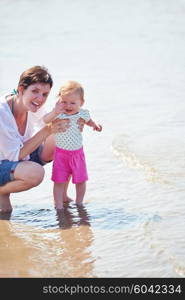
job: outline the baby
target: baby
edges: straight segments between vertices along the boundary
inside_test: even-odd
[[[63,203],[65,202],[67,189],[70,178],[72,175],[72,181],[76,186],[76,205],[82,205],[86,189],[86,182],[88,178],[85,156],[83,148],[81,128],[80,123],[84,123],[97,131],[102,131],[102,126],[94,122],[91,118],[88,110],[80,108],[84,105],[84,90],[80,83],[73,81],[68,81],[60,88],[58,96],[59,99],[52,111],[44,116],[44,122],[49,123],[56,118],[63,119],[70,119],[70,125],[65,132],[59,132],[55,134],[56,149],[53,163],[52,178],[51,178],[54,182],[54,188],[53,188],[55,208],[58,210],[63,209]]]

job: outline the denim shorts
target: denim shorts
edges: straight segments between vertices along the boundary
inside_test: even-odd
[[[16,161],[2,160],[0,163],[0,185],[3,185],[8,182],[14,180],[14,171],[19,162],[22,162],[20,161]],[[40,157],[40,154],[42,150],[42,145],[41,145],[34,151],[30,154],[30,158],[29,161],[32,161],[37,163],[43,166],[44,164],[45,166],[46,162],[42,161]]]

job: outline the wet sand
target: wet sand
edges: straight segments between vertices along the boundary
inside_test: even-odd
[[[31,274],[30,270],[35,268],[33,264],[29,258],[34,255],[35,251],[33,247],[29,246],[21,239],[14,234],[15,229],[9,221],[3,220],[5,221],[0,220],[0,233],[1,231],[0,238],[1,241],[0,246],[0,277],[29,277]]]
[[[0,220],[0,278],[7,278],[40,277],[64,277],[94,277],[93,270],[93,260],[89,247],[92,237],[91,228],[83,224],[79,227],[73,227],[63,230],[59,229],[47,230],[39,229],[21,224],[12,223],[7,220]]]

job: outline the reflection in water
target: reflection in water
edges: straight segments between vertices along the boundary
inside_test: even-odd
[[[90,249],[93,239],[93,234],[92,232],[88,214],[85,207],[72,207],[68,206],[61,212],[56,212],[56,219],[60,228],[54,229],[48,228],[46,229],[33,227],[21,224],[5,221],[0,221],[1,236],[0,249],[0,257],[3,257],[3,263],[0,259],[0,277],[85,277],[94,277],[93,270],[93,264],[94,260]],[[16,247],[16,251],[12,247],[12,241]]]
[[[76,206],[77,215],[74,215],[69,207],[67,207],[61,212],[57,212],[57,219],[59,223],[59,227],[66,230],[58,230],[58,244],[57,248],[60,253],[57,258],[58,264],[62,266],[64,263],[66,266],[66,276],[74,276],[87,277],[92,276],[93,260],[91,254],[90,247],[93,241],[93,237],[88,215],[85,207],[80,207]]]
[[[59,227],[63,229],[69,228],[73,226],[77,226],[84,225],[90,226],[90,219],[86,209],[84,206],[78,206],[77,204],[76,208],[78,215],[77,217],[74,217],[74,215],[70,209],[69,206],[65,206],[63,210],[58,210],[56,214]]]
[[[0,220],[10,220],[12,212],[10,212],[4,213],[0,212]]]

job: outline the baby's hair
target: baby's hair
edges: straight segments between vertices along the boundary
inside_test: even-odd
[[[79,94],[83,102],[84,100],[84,90],[82,86],[79,82],[73,81],[69,80],[71,81],[68,81],[62,85],[57,96],[59,97],[65,95],[69,94],[74,93],[74,92]]]

